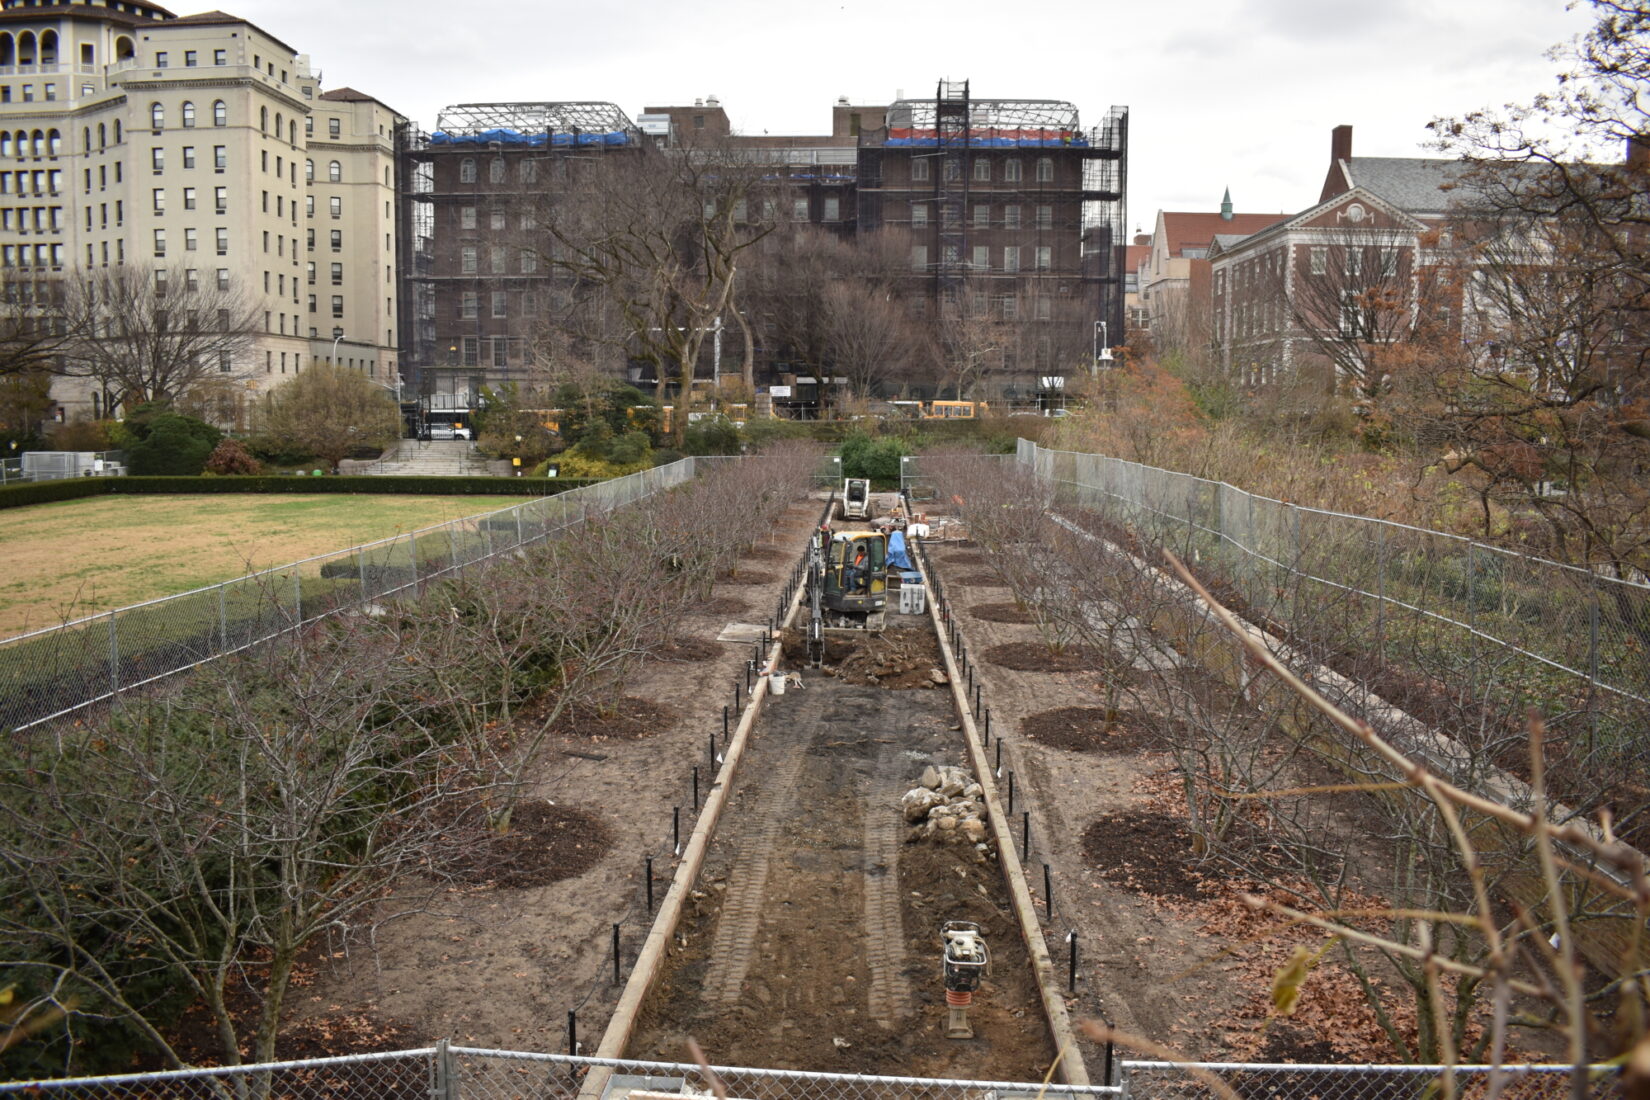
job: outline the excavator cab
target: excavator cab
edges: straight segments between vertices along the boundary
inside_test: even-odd
[[[825,612],[836,612],[835,618],[856,620],[828,624],[881,630],[886,602],[886,537],[878,532],[837,532],[832,534],[826,553],[823,598]]]

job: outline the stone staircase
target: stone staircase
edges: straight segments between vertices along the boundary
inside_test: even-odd
[[[490,476],[497,472],[493,467],[499,464],[490,462],[475,452],[472,442],[461,440],[422,441],[404,438],[380,459],[345,472],[371,476]]]

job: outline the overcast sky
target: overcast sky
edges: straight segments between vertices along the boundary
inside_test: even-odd
[[[355,86],[432,130],[441,107],[462,102],[606,100],[633,117],[645,106],[687,103],[716,94],[741,132],[828,133],[831,105],[840,95],[860,104],[886,104],[897,94],[932,97],[937,79],[969,79],[974,98],[1050,98],[1075,102],[1085,126],[1097,123],[1112,103],[1131,108],[1128,219],[1149,231],[1157,210],[1215,210],[1227,185],[1240,212],[1293,212],[1315,203],[1327,165],[1331,128],[1349,122],[1360,155],[1423,156],[1429,119],[1530,96],[1553,85],[1546,49],[1589,25],[1587,11],[1566,11],[1564,0],[1177,0],[1125,3],[1090,0],[889,0],[801,3],[790,0],[600,0],[596,2],[493,0],[227,0],[225,7],[309,55],[328,87]],[[171,1],[179,15],[202,10]]]

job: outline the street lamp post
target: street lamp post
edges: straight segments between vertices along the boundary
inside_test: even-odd
[[[1102,320],[1094,322],[1093,337],[1093,355],[1094,369],[1097,374],[1101,363],[1107,363],[1113,361],[1113,356],[1109,346],[1108,323]]]
[[[333,329],[334,338],[331,356],[331,366],[337,367],[337,357],[339,345],[344,336],[344,329],[340,326]]]

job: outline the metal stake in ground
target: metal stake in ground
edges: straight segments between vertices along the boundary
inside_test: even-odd
[[[1008,771],[1007,782],[1007,811],[1010,815],[1014,812],[1015,800],[1015,774],[1012,769]],[[999,747],[1001,743],[999,740]]]
[[[645,887],[647,911],[651,914],[653,910],[654,899],[653,892],[653,859],[651,855],[644,858],[645,870]]]
[[[569,1010],[567,1017],[568,1054],[577,1058],[579,1051],[578,1046],[576,1012],[575,1010]],[[570,1067],[570,1072],[576,1072],[577,1067]]]
[[[1030,826],[1029,819],[1029,810],[1023,811],[1023,831],[1022,854],[1022,862],[1029,862],[1029,843],[1030,837],[1029,830]]]
[[[680,824],[680,806],[673,806],[673,854],[678,857],[681,855]]]
[[[1069,956],[1069,991],[1075,994],[1077,981],[1078,949],[1077,931],[1073,929],[1068,932]]]
[[[987,707],[985,710],[982,746],[987,748],[990,744],[991,724],[991,708]]]
[[[692,766],[692,796],[693,800],[692,805],[693,810],[696,814],[699,809],[699,766],[696,764]]]
[[[1048,916],[1052,918],[1052,885],[1050,864],[1044,861],[1043,866],[1043,872],[1045,887],[1045,909]]]
[[[612,924],[612,950],[613,984],[617,985],[621,982],[620,973],[621,960],[620,947],[620,923],[616,922]]]

